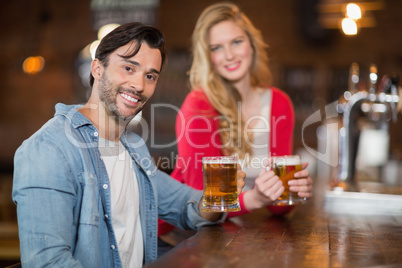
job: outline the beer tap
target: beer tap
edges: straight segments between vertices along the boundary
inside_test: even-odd
[[[359,81],[359,67],[357,63],[353,63],[350,68],[348,89],[340,100],[338,106],[338,111],[341,122],[338,135],[339,157],[339,162],[337,178],[338,184],[344,186],[339,186],[345,189],[354,190],[356,186],[355,178],[356,160],[361,129],[358,124],[359,120],[364,118],[365,113],[369,120],[376,128],[380,128],[387,132],[389,129],[387,117],[387,111],[391,110],[393,122],[397,120],[397,112],[396,108],[399,101],[398,88],[399,77],[393,74],[390,79],[385,75],[376,91],[377,78],[377,68],[373,63],[370,67],[370,75],[369,77],[370,83],[368,91],[362,90],[359,91],[357,85]]]

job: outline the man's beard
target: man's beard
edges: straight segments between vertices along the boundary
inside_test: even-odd
[[[125,89],[121,86],[117,86],[110,82],[105,73],[104,73],[101,78],[99,82],[99,97],[109,111],[120,119],[124,121],[130,120],[143,109],[143,107],[147,100],[145,96],[131,89]],[[141,105],[137,108],[133,114],[127,115],[123,115],[122,112],[118,109],[116,101],[118,95],[122,92],[130,93],[137,96]]]

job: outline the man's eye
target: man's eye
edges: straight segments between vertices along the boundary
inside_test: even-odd
[[[131,67],[125,66],[125,70],[129,72],[132,72],[133,71]]]
[[[156,77],[152,75],[147,75],[147,77],[146,75],[147,79],[155,81],[153,80],[156,80]]]

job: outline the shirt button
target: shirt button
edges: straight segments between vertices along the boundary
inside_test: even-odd
[[[104,215],[107,220],[109,218],[108,214],[106,214]]]
[[[103,186],[103,190],[104,188],[106,190],[108,187],[107,183],[106,185],[105,183]]]
[[[111,249],[113,249],[114,251],[115,247],[114,245],[113,245],[111,245]]]
[[[99,132],[95,132],[92,134],[96,137],[98,137],[99,134],[97,133]]]
[[[152,173],[150,170],[147,170],[146,173],[149,177]]]

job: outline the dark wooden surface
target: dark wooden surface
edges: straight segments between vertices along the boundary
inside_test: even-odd
[[[402,267],[402,215],[375,215],[343,213],[334,213],[324,210],[324,194],[315,194],[315,197],[306,204],[300,206],[285,216],[275,216],[265,209],[261,209],[252,213],[231,219],[221,225],[202,228],[197,234],[184,241],[146,268],[162,267],[166,268],[171,267],[242,267],[317,267],[321,268],[330,267]]]

